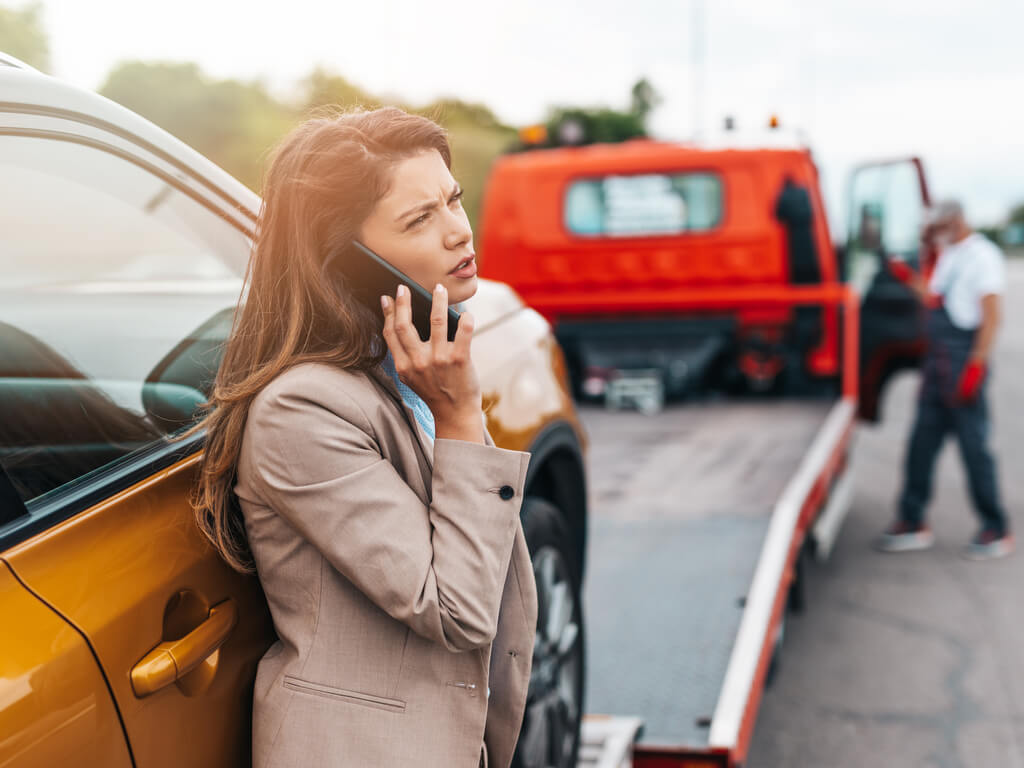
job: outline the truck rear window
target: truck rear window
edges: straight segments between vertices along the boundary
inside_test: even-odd
[[[634,237],[706,231],[718,227],[722,212],[722,183],[719,177],[710,173],[684,173],[680,174],[652,174],[616,175],[576,180],[568,186],[565,197],[564,216],[567,229],[573,234],[586,237]]]

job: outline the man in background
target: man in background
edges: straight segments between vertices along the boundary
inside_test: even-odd
[[[922,369],[923,379],[906,457],[904,484],[896,521],[878,538],[877,547],[886,552],[902,552],[930,548],[935,540],[925,520],[925,507],[931,495],[934,465],[946,435],[955,433],[966,470],[971,499],[982,524],[963,554],[971,559],[990,559],[1004,556],[1013,551],[1013,540],[1000,499],[995,461],[988,446],[989,421],[985,390],[993,346],[1001,315],[1001,297],[1005,289],[1004,255],[991,241],[969,228],[960,203],[948,200],[933,207],[923,237],[936,248],[939,258],[928,283],[904,262],[888,261],[889,270],[917,293],[926,306],[926,351]]]

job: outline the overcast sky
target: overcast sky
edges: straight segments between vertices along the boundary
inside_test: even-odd
[[[135,0],[43,0],[55,75],[95,89],[118,59],[196,60],[211,76],[264,79],[280,94],[319,63],[377,94],[395,94],[416,104],[444,94],[489,104],[502,119],[517,125],[542,119],[549,105],[559,103],[626,106],[631,83],[646,75],[665,98],[651,120],[655,135],[670,139],[714,138],[725,115],[733,115],[742,130],[758,132],[772,113],[807,138],[821,165],[834,224],[838,224],[845,174],[857,160],[912,153],[924,156],[936,194],[961,196],[976,223],[995,223],[1024,196],[1024,3],[1019,0],[861,0],[846,2],[831,0],[517,0],[495,4],[486,0],[369,0],[357,3],[302,0],[274,3],[185,0],[158,3]]]

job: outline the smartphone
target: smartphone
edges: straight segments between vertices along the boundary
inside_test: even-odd
[[[361,242],[353,240],[352,258],[346,260],[343,270],[350,283],[350,289],[355,297],[383,318],[380,297],[384,294],[394,300],[397,287],[401,283],[410,290],[412,323],[423,341],[430,341],[430,317],[432,305],[432,293],[392,265]],[[454,342],[460,314],[449,305],[447,309],[447,339]]]

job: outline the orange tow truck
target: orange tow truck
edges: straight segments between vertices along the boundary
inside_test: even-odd
[[[588,589],[601,596],[588,616],[589,642],[588,709],[644,719],[644,735],[632,752],[634,767],[741,766],[746,760],[762,691],[781,641],[787,610],[801,608],[805,556],[827,557],[847,509],[852,487],[850,452],[857,419],[878,420],[884,383],[899,369],[916,365],[922,350],[918,302],[887,266],[892,259],[919,265],[919,221],[930,199],[921,162],[913,157],[857,167],[850,180],[845,243],[834,245],[813,156],[807,148],[714,149],[643,139],[619,143],[522,151],[501,157],[491,172],[482,209],[481,265],[484,275],[508,283],[550,322],[561,344],[577,397],[658,412],[667,400],[693,405],[671,449],[686,457],[723,456],[698,467],[680,466],[686,496],[668,504],[656,534],[641,526],[617,529],[622,548],[634,547],[636,558],[590,559]],[[643,657],[631,660],[627,646],[611,651],[601,633],[635,620],[656,605],[661,635],[645,638]]]

